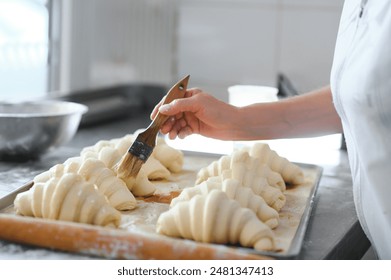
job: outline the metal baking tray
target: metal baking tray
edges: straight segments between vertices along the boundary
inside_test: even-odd
[[[287,249],[282,251],[272,252],[268,252],[264,251],[262,252],[249,248],[224,245],[210,244],[202,244],[202,246],[210,246],[210,248],[221,248],[225,247],[232,248],[241,255],[257,255],[280,259],[293,259],[297,258],[301,250],[303,244],[304,238],[310,218],[314,203],[314,198],[317,192],[320,179],[322,175],[323,169],[316,165],[297,163],[304,171],[306,176],[310,173],[311,179],[304,198],[302,197],[303,210],[298,223],[295,227],[294,233]],[[32,182],[22,186],[16,190],[0,199],[0,213],[11,213],[13,202],[17,194],[27,190],[32,187],[33,183]],[[210,161],[216,160],[220,155],[203,154],[203,153],[194,152],[186,153],[185,154],[185,162],[186,160],[200,159]],[[186,240],[185,242],[180,243],[184,246],[188,246],[193,243],[192,247],[199,242]],[[55,223],[64,224],[61,221],[51,221],[51,223]],[[84,225],[73,223],[76,226],[82,227]],[[103,228],[93,226],[93,227],[103,231]],[[296,187],[300,191],[300,186]],[[174,238],[168,238],[170,239],[174,241]]]
[[[290,244],[289,249],[285,252],[272,252],[262,253],[274,258],[281,259],[297,259],[301,251],[307,229],[308,223],[309,223],[314,204],[315,197],[318,189],[320,180],[323,173],[323,168],[317,165],[301,163],[296,162],[295,163],[305,170],[313,170],[315,176],[311,190],[306,198],[305,203],[304,210],[301,216],[299,224]],[[255,253],[254,250],[249,249],[245,248],[241,248],[244,252]]]

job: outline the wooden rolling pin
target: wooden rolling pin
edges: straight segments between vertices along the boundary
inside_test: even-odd
[[[196,243],[192,241],[180,239],[176,239],[152,234],[144,234],[117,229],[110,229],[94,226],[69,222],[63,222],[47,220],[36,218],[18,216],[11,214],[0,214],[0,239],[18,243],[32,245],[69,252],[91,255],[113,259],[166,259],[170,260],[177,259],[248,259],[258,260],[271,259],[266,256],[250,254],[240,250],[220,245]]]

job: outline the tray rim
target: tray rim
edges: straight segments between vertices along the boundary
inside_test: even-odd
[[[249,248],[232,246],[227,244],[210,244],[213,245],[219,245],[234,249],[241,253],[270,257],[278,259],[296,259],[300,254],[309,222],[311,218],[311,213],[314,206],[315,197],[319,188],[319,184],[323,174],[323,167],[315,164],[291,162],[301,167],[315,170],[316,177],[311,190],[306,200],[306,204],[298,226],[289,248],[285,253],[263,251],[259,251]],[[0,213],[2,214],[13,215],[1,212],[12,205],[17,195],[22,192],[26,191],[33,186],[34,182],[31,180],[0,199]],[[205,153],[193,151],[183,151],[185,156],[217,158],[223,156],[224,154]],[[63,224],[63,221],[51,220],[49,221],[53,223]],[[96,230],[104,230],[106,229],[97,227]],[[81,225],[75,222],[75,226]]]

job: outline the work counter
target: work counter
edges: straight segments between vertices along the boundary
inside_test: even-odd
[[[334,164],[321,165],[324,170],[313,202],[313,206],[299,259],[360,259],[368,249],[370,245],[358,221],[353,201],[352,184],[346,151],[340,149],[338,153],[339,161]],[[21,186],[32,180],[34,176],[56,164],[64,162],[69,157],[77,156],[82,148],[94,144],[99,140],[116,138],[132,132],[141,127],[146,127],[149,121],[147,112],[143,117],[138,116],[81,128],[77,133],[72,141],[62,147],[52,150],[37,160],[20,163],[0,162],[0,197],[4,196]],[[90,256],[74,254],[0,241],[0,259],[84,259],[95,258]]]

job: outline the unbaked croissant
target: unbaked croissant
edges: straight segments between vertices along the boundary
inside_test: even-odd
[[[197,182],[203,182],[213,173],[218,173],[213,176],[220,176],[224,179],[232,178],[238,181],[242,186],[251,188],[254,193],[262,197],[267,203],[267,204],[279,212],[286,202],[286,198],[280,189],[284,187],[274,187],[270,186],[268,181],[264,172],[271,174],[279,176],[278,174],[272,171],[267,167],[259,163],[259,159],[254,158],[244,151],[236,151],[230,156],[224,156],[217,161],[213,163],[206,168],[201,169],[197,176],[198,178]],[[283,182],[282,177],[279,181]],[[225,167],[229,166],[229,168]]]
[[[281,191],[285,191],[286,187],[285,183],[283,179],[280,174],[271,170],[266,164],[262,164],[260,160],[248,156],[248,152],[241,150],[233,152],[231,155],[222,156],[219,160],[213,162],[208,166],[203,168],[197,173],[196,185],[204,181],[208,178],[220,175],[226,170],[233,170],[233,162],[243,162],[250,169],[254,170],[254,172],[257,172],[258,176],[266,179],[269,186],[275,187],[281,190]]]
[[[99,191],[108,198],[110,205],[119,210],[130,210],[135,208],[137,204],[136,200],[132,193],[128,189],[124,181],[118,178],[112,170],[106,167],[102,161],[94,158],[88,158],[84,159],[80,157],[69,158],[64,164],[58,164],[49,169],[49,170],[38,175],[33,179],[34,183],[45,182],[54,177],[60,177],[66,173],[78,173],[86,180],[96,185]]]
[[[153,153],[142,166],[136,178],[131,177],[127,178],[121,178],[126,184],[129,190],[136,196],[148,196],[154,193],[156,189],[151,180],[157,180],[168,179],[171,173],[160,161],[155,158]],[[117,167],[116,166],[123,156],[128,150],[132,143],[133,139],[129,134],[124,137],[107,141],[100,141],[92,147],[88,147],[82,150],[81,155],[85,158],[95,158],[103,161],[106,166],[116,172]],[[158,153],[163,154],[164,148],[158,151]],[[167,154],[176,154],[171,152]]]
[[[83,154],[90,151],[97,153],[105,147],[108,147],[116,149],[120,154],[123,154],[128,150],[132,143],[133,143],[134,139],[133,135],[129,134],[119,138],[115,138],[108,140],[101,140],[92,146],[86,147],[82,149],[81,154]]]
[[[94,157],[102,159],[108,166],[110,168],[114,169],[115,164],[119,161],[124,154],[128,151],[134,140],[134,135],[125,135],[125,137],[98,141],[95,145],[82,149],[81,155],[87,154],[91,156],[95,153]],[[156,173],[149,173],[148,175],[150,180],[162,179],[168,179],[170,172],[178,172],[182,170],[183,164],[183,153],[179,150],[173,148],[168,145],[162,137],[158,137],[157,140],[156,145],[150,158],[153,156],[153,159],[158,161],[162,165],[158,167],[161,173],[156,177]],[[106,152],[100,152],[105,148]],[[156,163],[150,163],[152,164],[156,166]],[[150,164],[147,160],[146,164]],[[137,134],[138,130],[134,133]]]
[[[183,163],[183,153],[167,145],[163,138],[158,137],[156,145],[151,156],[148,159],[145,164],[143,164],[144,169],[144,173],[147,174],[149,180],[157,180],[168,179],[170,175],[170,171],[174,172],[178,172],[182,169]],[[124,155],[128,151],[134,140],[134,137],[131,135],[126,135],[125,137],[117,139],[109,140],[112,144],[118,155]],[[116,157],[117,162],[120,161]]]
[[[128,187],[132,192],[136,196],[148,196],[154,193],[156,189],[155,185],[150,181],[155,180],[160,180],[169,178],[170,173],[164,166],[151,155],[148,159],[146,163],[143,164],[139,172],[136,177],[122,178],[120,179],[124,180]]]
[[[280,173],[283,178],[285,182],[293,184],[302,184],[304,181],[304,176],[303,172],[300,167],[285,158],[278,155],[275,151],[270,149],[269,145],[265,143],[258,143],[260,142],[254,144],[251,148],[249,148],[248,152],[252,157],[259,158],[262,162],[266,164],[274,171]]]
[[[181,171],[183,167],[184,157],[183,152],[179,150],[175,149],[171,147],[165,142],[164,138],[158,137],[157,139],[157,143],[153,151],[153,156],[170,171],[176,173]]]
[[[79,222],[84,223],[105,226],[111,226],[118,227],[122,215],[110,205],[104,195],[101,194],[93,184],[84,180],[81,175],[73,173],[66,173],[59,177],[53,177],[46,182],[41,182],[35,183],[31,189],[25,192],[18,194],[14,202],[14,205],[17,213],[23,215],[58,220]]]
[[[240,182],[242,186],[251,188],[255,194],[261,196],[267,203],[267,204],[279,212],[286,202],[286,198],[284,194],[277,188],[273,187],[269,185],[267,180],[263,177],[261,173],[258,173],[259,168],[258,159],[251,157],[248,153],[244,152],[237,152],[233,157],[231,161],[231,170],[224,170],[221,176],[224,179],[228,178],[232,178]]]
[[[222,181],[220,177],[212,177],[202,183],[193,187],[183,189],[179,196],[175,198],[171,201],[170,207],[174,206],[179,202],[189,200],[196,195],[206,195],[213,190],[221,190],[231,199],[238,201],[241,207],[248,208],[254,212],[260,220],[273,229],[278,226],[279,220],[279,215],[277,211],[268,205],[262,197],[255,195],[251,188],[242,187],[236,179],[226,179]]]
[[[146,169],[141,168],[135,179],[134,177],[124,178],[123,179],[126,183],[129,186],[127,187],[131,186],[131,190],[134,195],[138,197],[143,196],[147,196],[151,195],[156,191],[156,187],[155,186],[148,178],[148,174],[144,170]]]
[[[167,179],[169,178],[171,174],[169,170],[158,160],[157,160],[153,154],[148,158],[148,159],[146,163],[142,165],[141,169],[143,169],[143,171],[146,175],[149,180],[162,180]]]
[[[127,187],[124,181],[117,177],[115,173],[110,169],[106,167],[102,161],[93,158],[89,158],[81,162],[78,172],[84,178],[88,181],[93,182],[98,188],[98,190],[108,198],[110,205],[119,210],[129,210],[134,209],[137,205],[136,199]]]
[[[286,196],[279,190],[268,185],[264,178],[260,177],[254,176],[255,174],[251,172],[243,171],[250,176],[244,175],[245,179],[242,177],[233,175],[230,170],[226,170],[221,177],[223,179],[231,178],[239,181],[242,187],[247,187],[251,189],[253,193],[263,198],[268,205],[274,209],[279,212],[284,206],[286,202]],[[243,183],[242,179],[248,181],[247,183]]]
[[[174,237],[181,237],[207,243],[234,244],[240,243],[243,247],[253,247],[257,250],[274,250],[274,234],[270,228],[258,219],[254,213],[248,209],[240,207],[238,202],[228,198],[226,194],[221,191],[213,190],[205,196],[197,195],[187,201],[178,202],[174,207],[160,215],[157,222],[157,232],[166,235]]]
[[[114,147],[106,146],[99,150],[95,155],[91,153],[92,154],[81,154],[82,156],[87,157],[89,156],[94,157],[102,161],[106,166],[114,171],[115,171],[115,165],[118,163],[122,156]]]
[[[128,134],[123,137],[110,140],[110,141],[113,145],[114,148],[122,155],[126,153],[127,152],[134,141],[135,137],[131,134]]]
[[[218,160],[211,162],[208,166],[201,168],[197,174],[196,183],[197,184],[199,184],[206,180],[210,177],[213,177],[221,175],[224,170],[227,170],[231,168],[231,156],[227,155],[223,155],[225,156],[221,156]]]
[[[133,137],[130,135],[126,135],[121,138],[117,138],[109,140],[102,140],[98,141],[95,145],[83,148],[81,152],[81,156],[85,158],[87,157],[91,157],[99,159],[103,161],[108,168],[113,169],[116,163],[117,163],[130,147],[133,141]]]
[[[253,157],[245,150],[239,150],[232,153],[231,157],[231,170],[235,170],[236,164],[243,165],[249,170],[251,170],[256,173],[258,177],[265,178],[269,186],[275,187],[282,191],[282,192],[286,190],[286,186],[284,181],[282,177],[279,173],[274,171],[267,165],[262,162],[259,158]]]
[[[147,196],[153,194],[156,189],[154,184],[150,181],[157,180],[169,179],[171,174],[170,171],[175,172],[182,170],[183,162],[183,153],[167,145],[163,138],[158,138],[157,143],[152,154],[142,166],[136,178],[121,178],[126,184],[129,190],[136,196]],[[82,150],[81,155],[84,158],[95,158],[103,161],[106,166],[116,172],[117,166],[123,156],[132,144],[134,140],[134,135],[125,135],[125,137],[108,140],[101,140],[91,147],[87,147]]]

